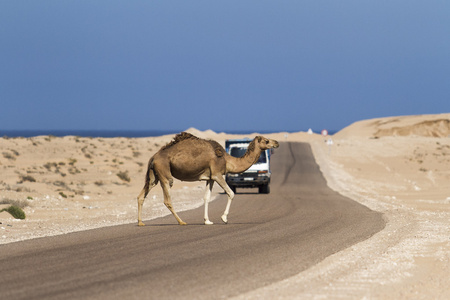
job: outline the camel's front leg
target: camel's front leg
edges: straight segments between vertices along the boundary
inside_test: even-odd
[[[228,196],[228,200],[225,211],[221,218],[224,223],[227,224],[228,222],[227,216],[228,216],[232,200],[233,200],[234,196],[234,194],[230,187],[227,184],[225,180],[222,176],[219,176],[215,178],[215,180],[222,188],[226,193]]]
[[[208,206],[210,201],[212,189],[213,189],[214,181],[212,180],[208,180],[206,183],[206,189],[204,197],[204,219],[205,225],[211,225],[214,223],[209,220],[208,211]]]
[[[161,185],[163,190],[164,198],[164,202],[165,206],[169,209],[176,219],[180,225],[186,225],[186,224],[177,214],[174,210],[171,203],[171,199],[169,191],[169,189],[171,185],[169,182],[164,181],[164,183],[161,179]]]

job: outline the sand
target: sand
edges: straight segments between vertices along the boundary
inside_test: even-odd
[[[357,122],[330,137],[304,133],[280,133],[266,135],[281,141],[298,141],[310,143],[317,161],[330,187],[342,194],[370,208],[384,213],[387,223],[386,228],[369,239],[333,255],[311,268],[293,277],[237,297],[241,299],[307,298],[428,299],[450,299],[450,176],[450,114],[382,118]],[[0,243],[4,243],[112,225],[136,222],[136,197],[142,187],[147,161],[160,147],[171,140],[172,136],[133,139],[123,138],[84,138],[71,136],[60,138],[43,136],[31,138],[0,138],[0,202],[12,200],[27,201],[27,220],[15,220],[4,212],[0,214]],[[176,181],[173,190],[174,207],[178,211],[201,206],[205,183],[189,183]],[[168,214],[162,202],[162,191],[158,186],[150,194],[144,205],[143,220]],[[189,129],[191,133],[204,138],[212,138],[223,144],[226,138],[236,138],[244,136]],[[215,188],[214,193],[218,193],[221,189]]]

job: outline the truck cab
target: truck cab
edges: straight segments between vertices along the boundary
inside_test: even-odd
[[[271,176],[270,165],[270,158],[271,150],[266,150],[261,152],[261,154],[257,162],[244,172],[239,174],[226,174],[226,181],[230,188],[235,192],[237,187],[242,188],[258,188],[259,193],[263,193],[267,194],[270,193],[270,180]],[[250,139],[236,139],[234,140],[226,140],[225,146],[227,153],[234,157],[242,157],[246,152],[251,141]]]

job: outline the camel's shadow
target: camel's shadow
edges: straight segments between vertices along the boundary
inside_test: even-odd
[[[222,222],[217,222],[212,225],[205,225],[204,223],[196,222],[188,223],[185,225],[181,225],[173,223],[174,224],[164,223],[149,223],[147,220],[146,227],[165,227],[169,226],[178,227],[191,227],[198,226],[212,228],[219,226],[226,226],[233,227],[233,225],[255,225],[264,224],[261,222],[235,222],[226,224]]]
[[[261,194],[257,191],[247,191],[241,192],[243,191],[238,191],[234,193],[236,194],[234,195],[256,195]],[[222,192],[219,193],[222,195],[226,195],[226,193],[222,191]]]

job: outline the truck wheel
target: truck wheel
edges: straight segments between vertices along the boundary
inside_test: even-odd
[[[269,184],[265,184],[267,185],[260,186],[259,189],[259,193],[269,194],[270,192],[270,188]]]

